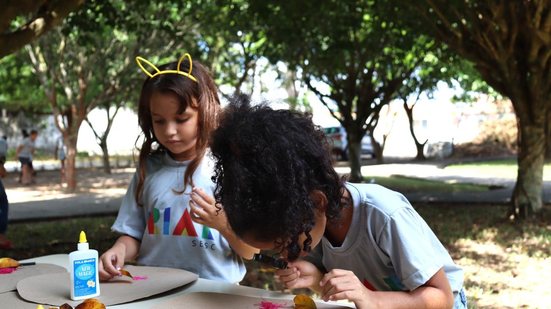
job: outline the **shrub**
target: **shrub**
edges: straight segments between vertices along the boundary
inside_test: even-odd
[[[454,145],[454,152],[453,157],[459,158],[464,157],[504,156],[516,155],[517,151],[517,125],[515,117],[506,117],[508,118],[503,118],[485,121],[481,126],[480,133],[472,142]]]

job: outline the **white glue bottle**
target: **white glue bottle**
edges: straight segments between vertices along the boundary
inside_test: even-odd
[[[76,252],[75,250],[69,254],[70,268],[70,296],[72,300],[80,300],[95,297],[100,295],[98,264],[98,253],[96,250],[90,249],[87,241],[85,232],[81,230]]]

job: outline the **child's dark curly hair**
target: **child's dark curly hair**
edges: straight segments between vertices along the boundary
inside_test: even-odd
[[[307,238],[302,245],[305,251],[309,251],[311,242],[310,232],[314,224],[315,206],[310,197],[312,190],[319,190],[327,196],[328,204],[325,210],[328,220],[337,218],[339,213],[343,184],[333,168],[325,137],[322,131],[312,123],[310,116],[287,110],[274,110],[265,105],[251,106],[247,97],[235,98],[223,111],[220,125],[214,132],[211,141],[211,149],[216,161],[214,181],[216,182],[215,198],[217,202],[222,204],[231,227],[238,236],[249,235],[260,241],[270,241],[279,242],[280,248],[287,251],[287,258],[292,261],[300,255],[300,247],[298,243],[298,236],[305,232]]]

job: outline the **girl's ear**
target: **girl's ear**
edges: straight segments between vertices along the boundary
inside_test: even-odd
[[[310,192],[310,198],[318,211],[325,213],[327,207],[328,201],[326,196],[322,191],[318,190],[314,190]]]

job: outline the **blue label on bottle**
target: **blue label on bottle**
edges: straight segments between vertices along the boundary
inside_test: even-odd
[[[96,269],[96,259],[92,258],[90,259],[75,260],[73,266],[74,272],[74,276],[73,280],[74,284],[74,296],[77,297],[97,294]]]

